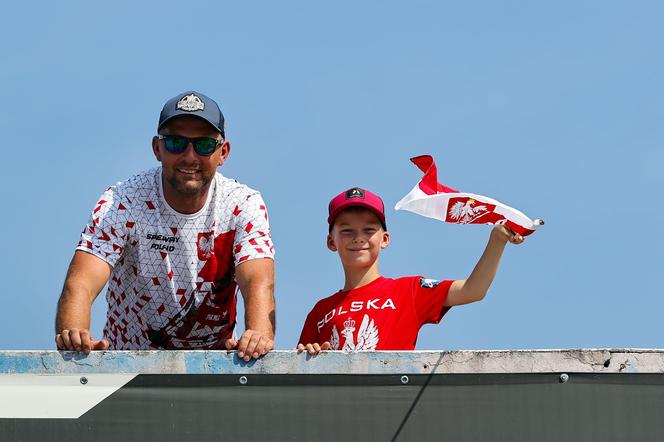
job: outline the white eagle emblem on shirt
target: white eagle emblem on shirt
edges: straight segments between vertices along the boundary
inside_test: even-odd
[[[201,236],[199,242],[199,249],[201,254],[207,258],[211,257],[213,253],[214,243],[214,239],[210,236]]]
[[[342,349],[344,351],[353,352],[367,350],[375,350],[379,340],[379,333],[373,319],[370,318],[369,315],[365,314],[357,334],[357,341],[355,341],[355,320],[348,318],[344,323],[344,328],[341,333],[345,339]],[[340,336],[335,324],[333,325],[331,333],[330,342],[332,349],[339,350]]]

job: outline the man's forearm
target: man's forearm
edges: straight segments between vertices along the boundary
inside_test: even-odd
[[[110,274],[111,268],[106,262],[91,254],[81,251],[76,251],[69,267],[62,292],[57,305],[55,324],[55,339],[57,347],[62,350],[75,350],[87,353],[93,350],[103,350],[109,347],[108,343],[104,340],[96,341],[90,336],[90,312],[92,303],[107,281]]]
[[[55,325],[55,334],[59,333],[64,329],[89,329],[90,323],[91,300],[89,295],[86,291],[65,286],[58,303]]]
[[[61,332],[61,330],[74,328],[81,329],[89,329],[90,323],[90,311],[92,303],[107,281],[110,274],[110,266],[99,258],[85,252],[77,251],[71,261],[65,280],[62,292],[58,303],[55,322],[56,334]]]
[[[274,339],[275,327],[275,320],[274,284],[265,284],[258,287],[252,287],[249,294],[244,296],[245,310],[245,328],[258,331],[271,339]]]
[[[259,332],[272,339],[274,338],[275,326],[274,275],[274,260],[267,258],[249,261],[244,263],[237,268],[237,280],[244,299],[245,311],[245,328]]]

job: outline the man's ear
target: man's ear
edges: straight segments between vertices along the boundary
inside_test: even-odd
[[[389,232],[385,231],[386,232],[383,232],[382,240],[380,245],[381,249],[384,249],[389,246],[390,242],[390,236]]]
[[[335,252],[338,250],[331,235],[328,234],[327,237],[327,245],[328,249],[334,252]]]
[[[152,140],[152,146],[153,152],[157,160],[161,162],[161,157],[159,149],[159,138],[155,135]]]
[[[224,140],[220,148],[221,154],[219,159],[218,166],[222,166],[227,159],[230,153],[231,147],[230,143],[228,140]]]

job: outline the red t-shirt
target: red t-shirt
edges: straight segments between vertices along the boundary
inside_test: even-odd
[[[299,343],[305,344],[330,342],[333,349],[350,351],[369,350],[414,350],[419,330],[423,324],[438,323],[450,308],[444,306],[452,280],[437,281],[418,276],[412,276],[395,279],[380,277],[368,284],[356,289],[339,292],[318,302],[307,316],[300,338]]]

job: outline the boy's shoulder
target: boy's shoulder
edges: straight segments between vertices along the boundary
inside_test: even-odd
[[[434,281],[428,280],[421,276],[405,276],[396,278],[385,277],[381,277],[370,283],[364,286],[346,291],[340,290],[333,294],[317,301],[311,311],[322,310],[328,310],[334,308],[344,301],[348,297],[353,297],[364,294],[371,295],[375,295],[385,290],[395,290],[399,293],[404,293],[417,284],[422,284],[422,281]]]

